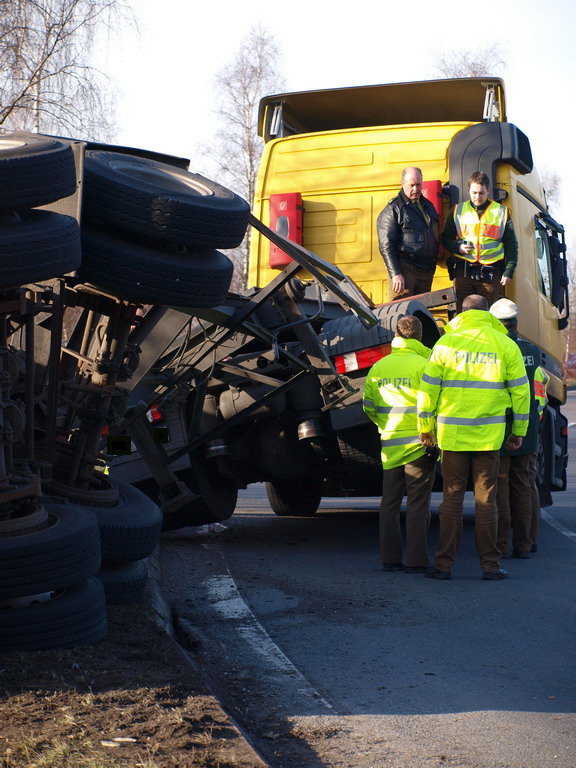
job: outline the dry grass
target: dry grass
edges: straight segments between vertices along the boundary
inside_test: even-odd
[[[30,653],[0,654],[0,768],[199,768],[263,768],[261,762],[225,715],[208,689],[193,662],[156,623],[150,605],[135,606],[112,606],[109,613],[110,630],[105,640],[96,646]]]

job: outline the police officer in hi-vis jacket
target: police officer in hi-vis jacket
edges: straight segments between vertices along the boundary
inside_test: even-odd
[[[387,571],[405,570],[409,573],[425,573],[429,567],[427,540],[430,518],[429,504],[435,471],[419,438],[417,419],[417,393],[422,372],[428,360],[430,349],[422,344],[422,324],[417,317],[406,315],[397,320],[396,338],[392,339],[391,353],[375,363],[369,371],[365,383],[363,405],[364,411],[378,427],[380,434],[383,471],[383,490],[380,511],[380,552],[383,569]],[[406,557],[403,563],[403,547],[400,522],[400,507],[405,494],[407,498],[406,525]]]
[[[438,444],[442,452],[443,499],[439,514],[439,538],[434,567],[426,576],[437,579],[450,579],[463,531],[463,498],[471,475],[475,499],[475,540],[484,580],[504,579],[509,574],[500,567],[500,553],[497,546],[498,516],[496,498],[500,453],[505,437],[507,411],[512,410],[511,435],[506,440],[506,449],[513,450],[520,447],[528,427],[530,407],[530,390],[522,355],[518,346],[507,334],[506,328],[489,312],[487,300],[478,294],[464,298],[462,313],[445,325],[445,333],[435,344],[429,361],[424,369],[418,395],[418,420],[423,444],[433,444],[436,427]]]
[[[488,198],[490,186],[487,174],[477,171],[468,177],[468,188],[470,200],[456,205],[447,218],[441,238],[442,246],[452,254],[447,261],[448,274],[453,278],[458,312],[462,311],[462,300],[468,295],[474,294],[483,295],[491,306],[499,297],[501,287],[506,286],[512,279],[518,260],[518,245],[509,209]]]

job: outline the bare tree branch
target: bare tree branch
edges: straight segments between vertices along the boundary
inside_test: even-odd
[[[28,129],[50,133],[75,132],[92,139],[109,139],[113,133],[114,91],[108,79],[90,64],[98,28],[116,23],[121,19],[135,24],[128,0],[0,0],[0,130]]]
[[[253,205],[257,172],[263,146],[257,131],[258,106],[261,98],[271,93],[280,92],[285,88],[284,80],[279,71],[279,50],[269,32],[260,26],[255,26],[242,41],[232,61],[221,69],[214,80],[218,96],[218,106],[217,113],[222,127],[217,131],[213,145],[205,151],[220,179]],[[236,264],[234,286],[238,288],[245,287],[247,272],[247,258],[249,247],[249,235],[241,246],[229,254]]]
[[[500,43],[494,43],[483,48],[473,47],[462,50],[448,50],[438,58],[436,65],[436,74],[446,78],[500,76],[507,66],[506,56],[502,51]]]
[[[556,172],[547,168],[540,168],[540,175],[543,188],[544,189],[549,209],[553,212],[559,204],[561,196],[561,191],[562,183],[560,175]]]

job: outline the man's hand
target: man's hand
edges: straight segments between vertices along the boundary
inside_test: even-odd
[[[419,438],[422,445],[430,447],[434,447],[435,443],[434,434],[433,432],[428,432],[426,433],[420,433]]]
[[[511,282],[511,278],[509,277],[504,277],[504,275],[501,279],[500,284],[503,286],[505,286]]]
[[[404,278],[402,274],[399,274],[392,277],[392,288],[395,295],[403,295],[405,288],[405,282]]]
[[[507,451],[513,451],[517,450],[522,446],[523,437],[511,434],[507,439],[504,446]]]

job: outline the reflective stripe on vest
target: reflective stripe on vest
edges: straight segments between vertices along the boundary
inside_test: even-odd
[[[530,415],[525,413],[512,412],[512,416],[514,421],[529,421]]]
[[[415,405],[413,406],[375,406],[375,412],[381,414],[395,415],[400,414],[417,414],[417,409]]]
[[[409,445],[415,445],[421,448],[421,445],[418,434],[413,436],[409,436],[397,438],[382,438],[380,442],[383,448],[392,446]]]
[[[458,257],[470,262],[478,262],[488,265],[500,260],[504,257],[504,249],[501,241],[503,236],[508,214],[506,207],[492,201],[480,216],[469,200],[456,206],[454,214],[454,219],[458,237],[470,241],[474,246],[474,252],[470,254],[457,253]]]
[[[438,424],[456,425],[465,426],[483,425],[498,424],[502,424],[506,422],[506,416],[504,414],[485,417],[474,417],[470,418],[462,417],[453,417],[438,415],[437,420]]]
[[[363,397],[363,407],[373,409],[376,414],[393,415],[417,414],[417,409],[416,405],[412,406],[383,406],[374,404],[373,400]]]
[[[422,380],[430,384],[439,385],[441,384],[443,388],[458,388],[481,389],[504,389],[522,385],[528,382],[528,377],[524,376],[516,379],[505,382],[491,381],[463,380],[457,379],[447,380],[434,379],[424,373]]]

